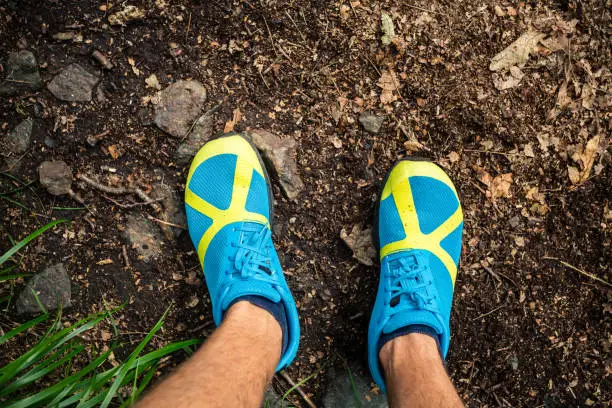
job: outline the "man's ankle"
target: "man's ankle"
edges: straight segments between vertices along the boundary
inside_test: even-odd
[[[418,333],[411,333],[397,337],[385,343],[380,350],[379,354],[379,358],[385,372],[391,369],[395,365],[403,361],[410,360],[415,361],[415,356],[418,360],[442,362],[438,348],[438,344],[434,338],[426,334]]]

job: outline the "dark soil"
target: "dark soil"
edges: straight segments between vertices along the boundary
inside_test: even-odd
[[[377,286],[377,269],[359,264],[339,237],[341,229],[370,225],[378,190],[386,172],[398,158],[415,153],[408,141],[412,135],[425,147],[416,152],[445,166],[458,188],[465,214],[464,248],[456,286],[448,370],[464,401],[470,406],[606,406],[612,397],[610,346],[612,299],[611,287],[582,273],[610,282],[610,139],[610,71],[597,76],[595,105],[587,109],[581,105],[580,88],[589,78],[583,60],[593,73],[610,66],[610,7],[605,1],[460,2],[456,1],[263,1],[133,1],[146,11],[146,18],[123,27],[108,25],[105,1],[0,1],[0,7],[0,58],[25,46],[36,54],[45,86],[62,68],[73,62],[101,75],[99,86],[107,98],[86,103],[62,103],[46,89],[0,100],[0,130],[6,134],[26,116],[36,117],[32,147],[21,160],[20,181],[37,181],[36,167],[44,160],[64,160],[76,174],[93,175],[110,185],[132,179],[145,189],[162,182],[182,196],[188,167],[176,166],[173,155],[180,142],[151,125],[141,98],[155,94],[143,80],[155,73],[162,87],[182,78],[198,80],[209,90],[207,109],[219,104],[215,132],[221,132],[238,107],[244,118],[235,125],[238,131],[260,127],[298,140],[297,163],[306,188],[295,202],[289,202],[275,184],[275,242],[301,315],[302,335],[300,350],[288,373],[296,382],[321,369],[325,372],[339,357],[365,361],[367,325]],[[129,341],[139,341],[169,306],[174,304],[155,346],[179,339],[206,336],[213,330],[210,302],[188,233],[163,242],[162,257],[149,263],[139,260],[122,233],[129,214],[155,215],[150,205],[123,209],[75,178],[73,188],[94,211],[53,209],[82,206],[67,196],[52,197],[37,182],[10,197],[28,209],[0,199],[2,222],[0,254],[10,247],[8,233],[16,240],[55,218],[72,220],[42,237],[21,253],[20,272],[34,272],[51,263],[64,262],[73,283],[73,307],[66,320],[126,302],[118,323]],[[489,62],[531,26],[550,33],[555,23],[579,20],[570,36],[570,52],[538,53],[522,69],[526,75],[518,86],[501,92],[494,87]],[[571,153],[599,134],[601,141],[588,180],[573,185],[568,175],[568,166],[582,168]],[[377,81],[390,68],[398,77],[397,101],[382,105]],[[547,118],[569,69],[573,67],[569,95],[574,101],[554,118]],[[379,134],[368,134],[359,126],[358,117],[365,109],[387,117]],[[512,183],[507,194],[492,198],[483,171],[492,178],[511,172]],[[380,12],[390,13],[399,42],[386,46],[381,45]],[[318,404],[325,390],[326,375],[319,375],[302,386]],[[104,71],[90,56],[94,49],[107,55],[115,68]],[[82,33],[83,42],[54,40],[53,34],[69,31]],[[95,148],[88,145],[85,138],[110,131]],[[10,314],[0,317],[2,328],[24,319]],[[0,174],[1,192],[20,185]],[[1,350],[5,357],[17,352],[20,347]],[[542,136],[554,139],[549,148],[541,143]],[[127,58],[133,58],[140,75],[136,75]],[[130,266],[126,265],[122,247],[126,245]],[[113,13],[123,4],[111,0]],[[539,199],[527,192],[537,186]],[[283,390],[290,388],[280,381],[274,385]],[[496,4],[506,15],[495,15]],[[194,294],[201,300],[193,307]]]

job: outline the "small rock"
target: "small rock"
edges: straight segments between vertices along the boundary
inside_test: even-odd
[[[25,153],[28,149],[30,145],[32,131],[34,122],[32,118],[27,118],[20,123],[9,133],[5,139],[4,147],[10,152],[14,154],[21,154]]]
[[[388,408],[387,400],[384,394],[379,391],[373,393],[369,372],[359,364],[350,361],[347,366],[333,367],[329,370],[328,379],[328,387],[323,399],[323,407],[333,407],[354,408],[358,407],[369,408]]]
[[[42,312],[38,302],[44,307],[46,311],[51,311],[60,307],[63,309],[71,306],[71,294],[70,279],[63,264],[61,263],[48,267],[42,272],[37,274],[27,283],[25,287],[19,295],[16,302],[16,309],[18,314],[30,314]]]
[[[353,256],[361,263],[368,266],[373,266],[377,256],[377,252],[373,245],[371,228],[361,229],[359,225],[355,225],[349,235],[344,228],[341,230],[340,237],[353,252]]]
[[[519,365],[519,360],[515,353],[508,359],[509,364],[513,371],[518,371]]]
[[[64,161],[45,161],[38,167],[39,176],[39,180],[42,186],[46,188],[49,193],[53,195],[61,195],[71,193],[72,172],[70,168]]]
[[[25,50],[20,51],[10,54],[7,60],[3,65],[6,74],[6,78],[0,81],[0,96],[8,96],[17,94],[24,90],[39,90],[42,84],[38,70],[38,66],[35,57],[32,52]]]
[[[213,133],[214,121],[214,112],[210,111],[199,117],[194,125],[194,126],[186,141],[179,146],[176,152],[175,156],[177,164],[182,166],[188,164],[193,158],[199,149],[203,146],[206,141],[210,139]]]
[[[162,219],[172,224],[186,226],[186,215],[184,207],[184,202],[178,198],[177,194],[173,191],[169,185],[165,184],[160,184],[155,187],[151,195],[151,199],[161,199],[161,203],[163,208]],[[174,237],[178,238],[184,230],[176,227],[168,227],[168,230],[173,233]],[[168,240],[173,236],[167,236]]]
[[[124,234],[130,243],[131,247],[135,249],[141,259],[146,262],[157,259],[161,253],[163,237],[158,228],[147,220],[141,217],[129,216]]]
[[[377,134],[380,130],[385,118],[383,117],[379,117],[369,112],[365,112],[360,115],[359,120],[360,123],[366,131],[372,134]]]
[[[304,188],[304,184],[299,175],[296,162],[296,156],[297,142],[291,137],[282,138],[274,134],[264,130],[253,130],[246,135],[251,138],[254,144],[261,152],[265,160],[271,165],[284,193],[290,200],[294,200]]]
[[[57,75],[53,79],[47,86],[50,92],[57,98],[61,100],[68,101],[86,102],[92,100],[92,91],[98,80],[98,76],[90,73],[78,64],[74,63],[66,67]]]
[[[191,127],[194,121],[200,116],[206,97],[206,90],[198,81],[191,81],[181,80],[167,87],[159,93],[159,101],[155,107],[154,121],[157,126],[174,137],[181,138],[185,136]]]

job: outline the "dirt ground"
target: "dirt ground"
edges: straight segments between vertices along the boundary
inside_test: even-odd
[[[19,270],[36,271],[46,264],[63,261],[72,281],[72,308],[66,320],[127,301],[118,323],[127,341],[139,341],[169,306],[174,305],[155,344],[207,335],[214,329],[208,296],[188,233],[162,241],[162,255],[154,262],[141,261],[124,237],[129,215],[155,216],[151,206],[121,207],[128,197],[107,197],[76,179],[77,174],[87,174],[114,186],[130,180],[146,190],[162,182],[182,197],[188,167],[175,164],[174,153],[181,142],[148,123],[146,99],[157,92],[144,82],[154,73],[163,88],[180,79],[196,79],[208,89],[207,110],[217,105],[214,133],[219,133],[241,111],[234,130],[265,129],[297,140],[297,166],[306,189],[291,203],[275,184],[275,242],[299,309],[303,334],[296,362],[286,371],[295,382],[320,371],[302,387],[318,405],[326,389],[327,369],[341,359],[365,361],[367,326],[377,284],[377,268],[360,264],[340,238],[340,231],[371,225],[376,197],[386,171],[397,159],[414,153],[434,160],[446,169],[457,186],[465,213],[464,243],[452,315],[452,341],[446,366],[467,406],[608,406],[612,397],[610,231],[612,225],[610,155],[610,2],[605,0],[518,1],[305,1],[247,0],[193,1],[0,1],[0,6],[0,59],[21,48],[32,50],[38,61],[43,88],[0,99],[0,134],[5,135],[27,116],[36,118],[31,144],[14,175],[25,182],[38,180],[37,167],[44,160],[65,160],[75,175],[72,188],[93,211],[56,209],[82,206],[68,196],[51,196],[37,182],[9,197],[26,205],[27,209],[0,199],[0,254],[10,246],[7,234],[17,239],[55,218],[71,219],[24,250]],[[101,77],[92,102],[73,103],[58,101],[45,86],[61,69],[74,62]],[[492,72],[491,59],[530,29],[546,36],[517,67]],[[121,26],[110,25],[107,16],[123,8],[126,2],[144,10],[144,17]],[[365,110],[385,119],[379,133],[365,132],[357,119]],[[394,22],[390,44],[382,45],[381,14]],[[98,49],[114,66],[104,70],[90,55]],[[10,178],[0,175],[2,192],[17,186]],[[102,140],[92,148],[85,139],[107,131]],[[6,324],[23,318],[4,313],[0,319]],[[69,40],[59,40],[55,34],[75,32]],[[274,380],[278,391],[290,388],[281,380]],[[103,344],[102,333],[94,332],[91,340]]]

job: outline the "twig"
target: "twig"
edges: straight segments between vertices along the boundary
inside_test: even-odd
[[[126,268],[130,268],[130,264],[129,257],[128,257],[126,245],[122,245],[122,253],[124,260]]]
[[[477,317],[471,320],[473,321],[478,320],[491,314],[505,307],[505,305],[502,305],[492,310]]]
[[[122,187],[113,187],[104,185],[80,173],[77,177],[91,186],[99,190],[108,194],[119,195],[130,194],[134,194],[138,196],[143,202],[149,205],[157,212],[161,211],[161,207],[156,202],[160,200],[154,200],[149,197],[144,191],[137,187],[132,187],[128,188]],[[113,200],[111,200],[121,207],[122,205],[118,203]]]
[[[612,284],[603,279],[596,276],[592,274],[578,268],[566,262],[554,257],[544,257],[541,259],[556,261],[567,267],[588,277],[612,288]]]
[[[351,0],[348,0],[349,5],[354,15],[354,17],[358,18],[356,13],[355,8],[354,8]]]
[[[288,375],[285,371],[280,371],[279,373],[283,378],[286,381],[296,390],[307,404],[308,406],[312,408],[316,408],[316,406],[298,385],[297,387],[296,384]]]
[[[154,217],[149,215],[147,218],[150,220],[160,223],[167,226],[178,228],[185,230],[187,229],[187,227],[182,225],[171,223]]]
[[[406,4],[408,7],[423,11],[436,14],[441,15],[446,17],[447,15],[443,13],[435,11],[433,11],[428,9],[413,5],[409,4]]]
[[[144,205],[149,205],[158,202],[162,201],[162,199],[156,199],[143,202],[139,202],[131,203],[127,204],[121,203],[103,194],[102,195],[103,197],[118,206],[122,208],[131,208]]]
[[[501,155],[505,156],[520,155],[520,153],[509,153],[496,151],[492,151],[473,149],[463,149],[463,151],[467,152],[471,152],[484,153]]]
[[[188,23],[186,31],[186,35],[185,40],[187,43],[190,30],[191,20],[192,16],[191,11],[189,14]]]
[[[268,32],[271,44],[273,48],[275,54],[278,58],[278,53],[276,49],[272,35],[270,30],[266,19],[264,15],[262,13],[262,16]]]

